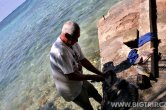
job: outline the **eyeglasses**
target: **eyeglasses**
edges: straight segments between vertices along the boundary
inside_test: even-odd
[[[78,37],[73,36],[67,33],[65,35],[68,40],[69,38],[69,40],[78,42]]]

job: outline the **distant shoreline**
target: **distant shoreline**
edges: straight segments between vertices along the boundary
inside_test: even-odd
[[[27,0],[24,2],[13,11],[6,17],[0,22],[0,31],[6,26],[9,24],[15,19],[28,8],[31,2],[31,0]]]

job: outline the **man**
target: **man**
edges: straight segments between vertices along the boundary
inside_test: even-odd
[[[92,84],[85,80],[89,80],[100,81],[104,80],[103,75],[100,71],[93,66],[84,56],[78,43],[77,42],[80,35],[80,28],[78,24],[72,21],[68,21],[63,25],[62,30],[60,35],[52,46],[50,53],[50,60],[52,71],[53,77],[56,87],[58,93],[67,101],[72,101],[83,108],[85,110],[93,110],[89,100],[89,97],[93,97],[97,102],[101,103],[102,99],[102,98]],[[88,70],[92,72],[98,74],[96,75],[84,75],[82,71],[82,66],[86,68]]]

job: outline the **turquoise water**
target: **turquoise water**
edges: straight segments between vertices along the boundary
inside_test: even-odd
[[[109,8],[119,0],[32,0],[26,1],[31,3],[27,3],[28,7],[26,10],[17,10],[23,12],[17,16],[17,18],[13,19],[11,23],[3,28],[0,32],[0,96],[0,110],[35,110],[40,108],[44,104],[49,101],[56,100],[57,95],[56,94],[54,85],[51,76],[49,61],[49,52],[52,44],[60,33],[61,28],[64,22],[68,20],[72,20],[78,22],[81,28],[81,36],[79,42],[84,53],[86,57],[92,61],[96,60],[99,61],[99,56],[97,56],[99,51],[97,33],[96,23],[102,16],[106,14]]]

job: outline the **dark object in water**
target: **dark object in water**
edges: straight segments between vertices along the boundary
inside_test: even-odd
[[[117,78],[116,73],[112,70],[114,70],[114,67],[113,62],[109,62],[103,65],[103,71],[106,75],[105,82],[104,80],[102,85],[103,89],[103,100],[101,110],[127,110],[132,106],[132,102],[137,102],[138,100],[138,88],[134,85],[130,83],[126,80],[125,79]],[[125,102],[129,104],[127,107],[125,106],[114,107],[113,104],[118,103],[125,103]]]

